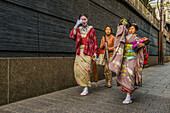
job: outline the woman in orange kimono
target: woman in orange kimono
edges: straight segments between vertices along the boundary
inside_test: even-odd
[[[105,27],[105,33],[106,35],[102,37],[101,42],[100,48],[105,50],[106,48],[108,50],[109,60],[109,62],[112,56],[113,56],[114,46],[115,37],[111,34],[112,30],[110,26],[106,26],[108,27]],[[111,88],[112,76],[112,71],[109,70],[107,61],[106,56],[106,52],[105,54],[105,58],[104,56],[105,61],[104,70],[105,79],[107,83],[106,85],[105,83],[105,87]],[[106,39],[107,47],[105,47],[105,46],[105,41]]]

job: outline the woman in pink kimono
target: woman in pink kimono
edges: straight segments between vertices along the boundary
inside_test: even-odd
[[[129,34],[128,31],[129,30],[131,26],[130,21],[129,21],[125,19],[121,19],[120,22],[121,22],[118,27],[117,33],[116,34],[116,38],[114,46],[114,53],[112,58],[109,64],[109,69],[116,73],[116,78],[115,78],[118,84],[122,86],[122,91],[128,92],[127,93],[126,99],[122,102],[125,104],[129,104],[133,101],[131,100],[132,96],[131,94],[132,94],[136,88],[135,85],[141,86],[141,73],[143,66],[144,57],[143,52],[143,47],[146,45],[138,42],[137,47],[140,48],[138,51],[136,51],[132,49],[133,43],[139,39],[136,35],[132,34]]]

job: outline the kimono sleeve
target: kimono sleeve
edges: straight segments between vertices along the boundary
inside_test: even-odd
[[[99,49],[98,51],[99,48],[97,40],[96,33],[93,27],[93,31],[94,43],[94,54],[95,52],[98,56],[99,54]]]
[[[114,49],[116,49],[119,44],[119,43],[123,42],[121,43],[125,43],[125,36],[127,35],[128,31],[128,30],[124,25],[120,25],[118,28],[116,35],[116,38],[114,44]]]
[[[105,48],[104,47],[104,36],[102,36],[100,46],[101,49]]]
[[[70,36],[70,38],[74,40],[75,42],[76,40],[77,31],[73,28],[71,31]]]

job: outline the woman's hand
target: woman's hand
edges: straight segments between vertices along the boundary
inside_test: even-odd
[[[76,30],[77,28],[82,22],[82,20],[77,19],[76,25],[74,27]]]
[[[137,46],[139,48],[141,48],[145,46],[146,45],[142,43],[138,43]]]
[[[102,50],[104,48],[104,44],[101,44],[100,47]]]
[[[107,48],[105,49],[109,51],[109,47],[105,47]]]

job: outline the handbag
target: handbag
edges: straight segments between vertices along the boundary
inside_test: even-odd
[[[96,64],[99,65],[104,66],[105,64],[104,55],[105,57],[104,50],[100,48],[99,49],[99,57],[97,59]]]
[[[144,65],[143,63],[144,67],[147,67],[148,66],[149,54],[148,56],[150,46],[149,44],[148,48],[148,52],[147,54],[147,49],[145,45],[144,52],[143,51],[144,55]]]

